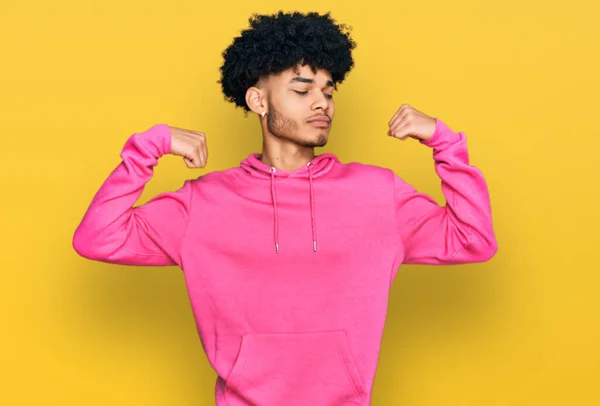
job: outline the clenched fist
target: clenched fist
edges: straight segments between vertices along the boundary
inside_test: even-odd
[[[171,154],[178,156],[182,156],[187,167],[190,168],[204,168],[207,163],[208,155],[206,137],[204,133],[168,126],[171,134]]]
[[[389,122],[388,136],[394,137],[399,139],[404,140],[410,137],[419,140],[426,141],[434,134],[436,127],[436,122],[435,118],[429,116],[417,110],[408,104],[403,104],[398,110]]]

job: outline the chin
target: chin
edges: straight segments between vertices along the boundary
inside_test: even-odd
[[[322,147],[326,145],[328,140],[328,136],[325,134],[320,134],[315,137],[311,137],[310,139],[305,139],[302,143],[303,146],[308,147],[314,148],[317,147]]]

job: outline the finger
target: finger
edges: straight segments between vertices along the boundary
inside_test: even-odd
[[[202,150],[201,149],[198,153],[199,166],[198,167],[202,168],[206,166],[206,158]]]
[[[401,111],[399,108],[394,114],[390,120],[389,119],[388,126],[391,127],[392,123],[397,117],[400,113]]]
[[[203,149],[206,160],[206,163],[208,160],[208,148],[207,144],[206,137],[204,137],[203,142]]]
[[[411,135],[413,131],[413,126],[409,123],[405,123],[403,124],[398,126],[393,130],[392,131],[393,136],[401,140],[405,140]]]
[[[390,125],[390,131],[399,125],[403,124],[407,116],[407,112],[404,110],[398,114],[394,120],[393,119]]]
[[[201,167],[201,162],[200,157],[198,153],[193,153],[195,154],[188,155],[184,158],[187,165],[191,168],[197,168]]]
[[[408,104],[404,104],[400,106],[400,107],[389,122],[388,123],[389,128],[391,129],[397,125],[399,121],[406,117],[408,112],[409,113],[412,109],[412,107]],[[388,135],[392,135],[389,133],[392,132],[388,130]]]
[[[407,104],[403,104],[396,112],[392,118],[388,123],[388,126],[391,127],[393,126],[395,122],[406,113],[411,110],[411,106]]]
[[[392,124],[391,127],[398,125],[400,121],[403,121],[411,118],[412,116],[413,110],[409,105],[405,104],[406,105],[402,105],[396,118]]]
[[[404,112],[408,110],[410,110],[413,108],[408,104],[404,104],[398,109],[402,112]]]
[[[197,150],[201,164],[202,167],[205,167],[207,163],[208,155],[207,151],[206,138],[204,134],[203,133],[199,133],[200,141],[197,145]]]
[[[393,124],[393,121],[397,120],[399,117],[403,116],[406,112],[410,110],[412,108],[407,104],[402,104],[395,114],[388,124],[390,126],[394,125]]]
[[[409,111],[405,110],[404,110],[392,124],[389,133],[394,133],[395,130],[399,127],[410,124],[409,115]]]
[[[208,161],[208,150],[206,146],[207,145],[203,145],[203,146],[201,150],[201,156],[202,154],[204,164],[202,165],[206,166]]]
[[[196,150],[195,150],[198,156],[198,158],[200,162],[201,167],[203,167],[206,165],[207,159],[205,151],[205,147],[204,147],[203,143],[201,143],[197,145]]]
[[[193,161],[192,159],[185,157],[183,158],[184,162],[188,168],[194,168],[196,166]]]

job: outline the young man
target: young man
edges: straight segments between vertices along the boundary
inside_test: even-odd
[[[205,134],[160,124],[130,136],[121,153],[122,161],[97,192],[74,236],[74,249],[85,258],[117,264],[157,266],[177,265],[183,270],[200,338],[210,363],[218,374],[215,391],[218,406],[308,406],[369,405],[384,325],[389,288],[401,264],[462,264],[489,260],[497,250],[486,183],[480,171],[469,164],[464,133],[454,133],[445,123],[404,104],[390,120],[388,135],[403,140],[412,137],[431,149],[447,204],[441,208],[432,198],[419,192],[388,169],[356,163],[343,164],[333,154],[314,155],[314,148],[326,145],[334,115],[333,92],[353,66],[351,52],[355,45],[345,30],[326,14],[279,13],[271,16],[252,16],[251,27],[243,32],[224,53],[221,82],[226,99],[258,116],[264,139],[262,154],[250,154],[238,167],[211,173],[186,181],[178,191],[162,193],[145,204],[134,207],[160,158],[168,153],[182,157],[187,167],[205,167],[208,157]]]

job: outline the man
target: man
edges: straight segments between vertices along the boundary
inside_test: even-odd
[[[215,391],[217,405],[304,406],[369,405],[386,314],[388,291],[401,264],[462,264],[489,260],[497,250],[486,183],[479,170],[469,165],[465,135],[451,131],[443,122],[404,104],[390,119],[388,135],[402,140],[412,138],[431,148],[447,204],[441,208],[432,198],[417,191],[388,169],[356,163],[343,164],[332,154],[314,155],[314,148],[326,145],[334,115],[333,93],[354,65],[351,52],[355,45],[344,28],[326,15],[281,12],[271,16],[252,16],[249,29],[242,32],[224,53],[221,82],[226,99],[258,117],[264,137],[262,153],[249,155],[238,167],[211,173],[186,181],[178,191],[161,193],[142,206],[134,207],[161,156],[168,154],[180,156],[189,168],[204,168],[208,157],[205,134],[160,124],[130,136],[121,153],[122,161],[101,186],[74,235],[74,249],[85,258],[117,264],[157,266],[177,265],[183,270],[200,338],[210,363],[218,374]]]

